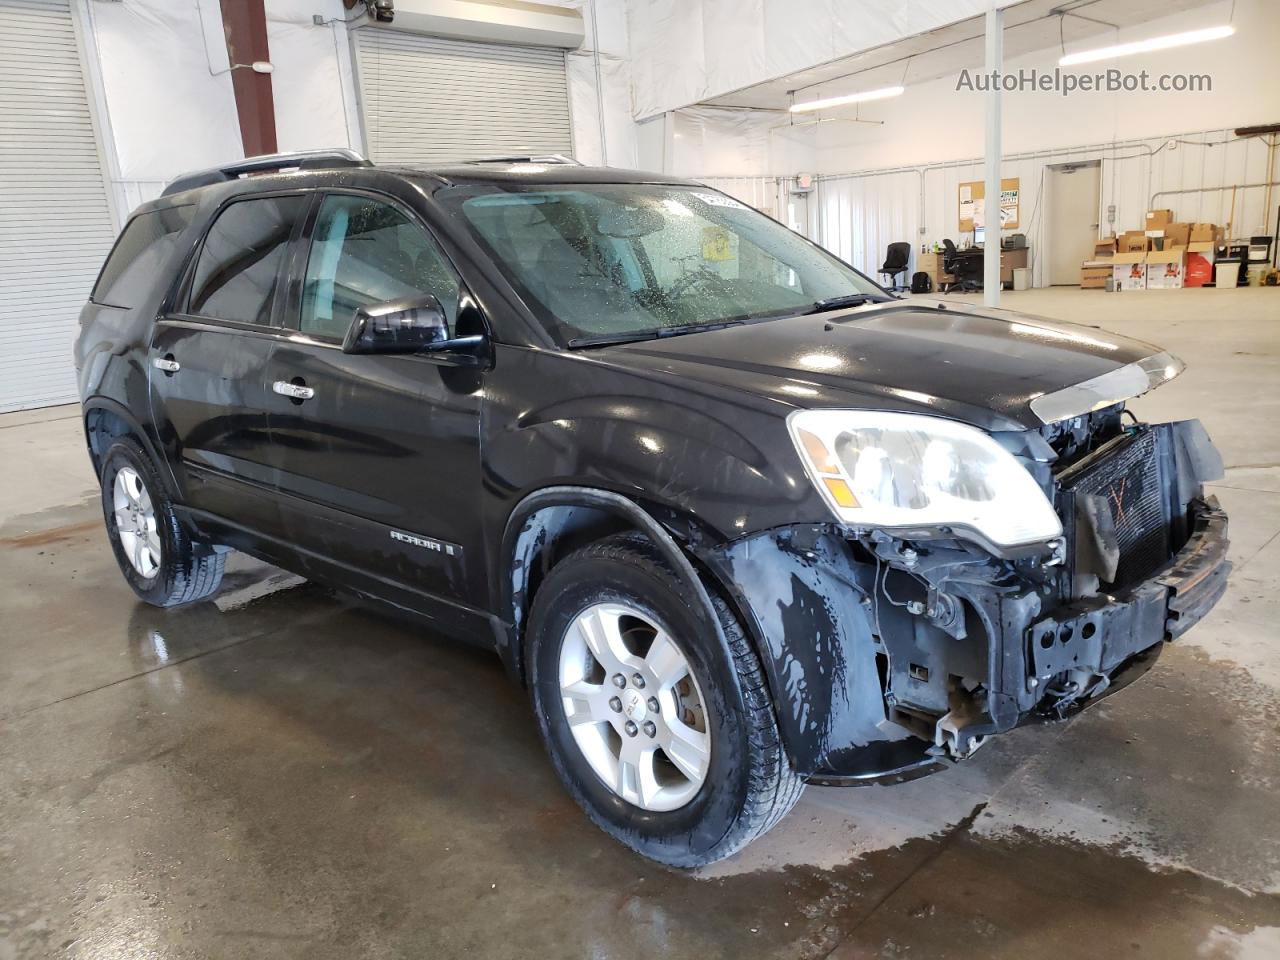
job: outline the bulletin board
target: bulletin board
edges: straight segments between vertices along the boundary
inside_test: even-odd
[[[977,227],[985,227],[985,181],[980,181],[960,182],[958,189],[958,211],[959,229],[961,233],[970,232]],[[1002,179],[1001,184],[1000,213],[1002,229],[1014,229],[1020,225],[1020,179],[1015,177]]]

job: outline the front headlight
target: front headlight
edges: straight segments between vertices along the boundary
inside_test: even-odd
[[[952,421],[915,414],[838,410],[811,410],[792,413],[787,421],[792,439],[810,477],[840,520],[852,524],[880,527],[958,527],[971,529],[996,546],[1011,547],[1049,540],[1062,534],[1060,520],[1033,476],[986,432]]]

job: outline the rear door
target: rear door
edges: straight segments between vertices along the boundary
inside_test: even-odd
[[[208,513],[255,534],[277,537],[283,532],[274,494],[275,472],[268,421],[269,412],[267,366],[279,332],[280,290],[292,241],[297,238],[310,195],[296,193],[234,199],[216,214],[189,271],[175,310],[156,321],[148,360],[153,412],[188,507]]]
[[[479,537],[479,416],[484,372],[443,355],[391,356],[343,354],[341,343],[359,306],[430,292],[439,299],[453,328],[463,293],[458,275],[417,215],[384,196],[332,191],[320,201],[294,267],[297,291],[288,322],[297,332],[280,342],[269,363],[271,432],[277,448],[281,510],[289,539],[324,561],[344,567],[348,582],[385,595],[399,591],[445,600],[444,606],[478,604],[475,571],[483,569]],[[286,395],[297,386],[305,389],[305,398]]]

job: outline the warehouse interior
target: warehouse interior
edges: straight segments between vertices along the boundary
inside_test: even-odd
[[[1145,956],[1251,960],[1280,956],[1280,663],[1275,626],[1280,610],[1280,3],[1258,0],[331,0],[0,0],[0,750],[0,957],[1052,957]],[[1186,374],[1129,407],[1150,422],[1200,418],[1224,459],[1224,475],[1209,488],[1230,515],[1232,579],[1220,604],[1131,689],[1077,719],[1016,729],[944,774],[894,786],[807,787],[792,815],[738,856],[685,872],[649,863],[594,829],[554,777],[521,691],[490,653],[451,642],[392,612],[237,553],[214,599],[165,611],[141,604],[120,579],[106,536],[72,357],[81,308],[129,214],[180,175],[261,154],[352,149],[379,166],[425,167],[492,156],[550,158],[698,181],[767,214],[905,298],[955,301],[1095,327],[1160,346],[1186,361]],[[1001,72],[1055,82],[1079,70],[1174,79],[1183,89],[982,89],[994,42]],[[987,226],[985,199],[998,186],[1000,227]],[[1149,40],[1194,33],[1204,41],[1162,46]],[[1083,61],[1063,59],[1126,45],[1138,48]]]

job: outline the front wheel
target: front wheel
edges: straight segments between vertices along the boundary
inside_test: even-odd
[[[215,551],[211,545],[193,539],[180,522],[150,459],[139,444],[128,437],[118,439],[105,454],[101,475],[102,503],[109,540],[122,574],[140,599],[156,606],[167,607],[200,600],[214,593],[220,584],[226,555]]]
[[[693,594],[646,539],[624,534],[584,547],[556,565],[538,590],[529,621],[531,675],[535,709],[552,761],[568,791],[598,826],[642,855],[671,866],[694,867],[727,857],[767,831],[795,805],[803,786],[784,756],[759,660],[736,619],[720,601],[713,600],[729,649],[724,651]]]

